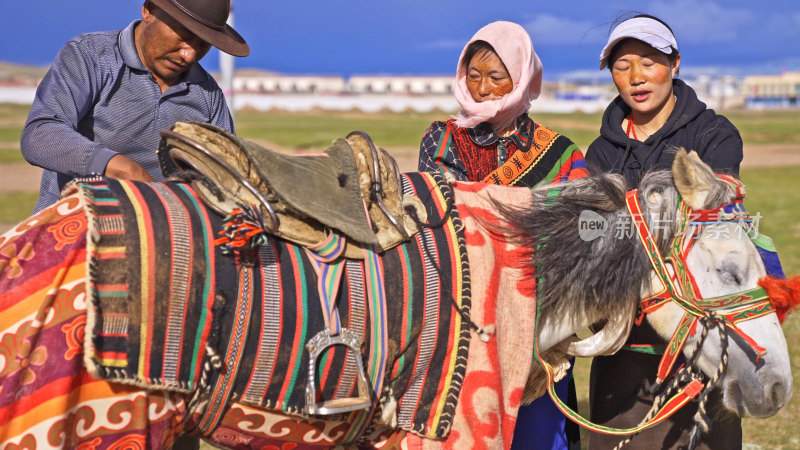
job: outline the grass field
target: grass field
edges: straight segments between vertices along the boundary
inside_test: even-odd
[[[266,113],[250,110],[237,112],[236,121],[237,134],[252,139],[268,141],[283,147],[295,149],[317,149],[327,147],[334,137],[343,137],[350,131],[361,130],[368,132],[375,142],[394,153],[393,149],[397,147],[418,149],[420,139],[428,126],[434,120],[446,120],[450,116],[446,113],[385,113],[367,114],[359,112],[338,112],[334,113],[314,112],[290,113]],[[585,149],[597,135],[601,116],[597,114],[536,114],[535,120],[570,137],[580,148]]]
[[[389,150],[399,161],[402,169],[409,171],[415,168],[420,137],[432,120],[444,120],[449,116],[444,113],[421,114],[409,113],[400,114],[390,113],[366,114],[359,112],[329,113],[318,112],[300,113],[268,113],[252,111],[240,111],[235,119],[239,135],[285,151],[315,151],[326,148],[333,138],[343,137],[352,130],[366,130],[379,145]],[[782,259],[787,274],[800,274],[800,165],[777,164],[770,167],[742,167],[741,175],[747,186],[746,208],[753,214],[757,212],[761,215],[760,231],[773,237]],[[800,112],[731,112],[726,114],[741,131],[746,146],[753,146],[758,151],[759,146],[779,145],[788,147],[792,152],[800,152]],[[800,441],[795,431],[800,417],[800,376],[794,381],[795,399],[775,417],[764,420],[745,420],[745,448],[800,448]],[[582,150],[597,136],[600,120],[600,114],[535,114],[535,120],[570,137]],[[26,106],[0,105],[0,165],[22,161],[19,151],[19,136],[28,110]],[[16,223],[26,217],[36,199],[36,192],[15,190],[6,186],[5,192],[0,193],[0,224]],[[790,348],[793,372],[800,375],[800,315],[789,317],[783,328]],[[582,411],[586,414],[587,402],[589,360],[580,360],[575,372]]]

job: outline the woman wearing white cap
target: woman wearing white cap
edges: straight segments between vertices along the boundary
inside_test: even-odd
[[[614,28],[600,56],[600,69],[608,66],[619,94],[605,110],[599,137],[588,148],[586,159],[593,169],[624,174],[631,188],[637,186],[643,173],[652,169],[670,167],[674,154],[671,149],[681,146],[698,152],[699,156],[715,170],[737,175],[742,156],[742,142],[739,132],[725,117],[718,115],[699,100],[693,89],[675,77],[678,73],[681,61],[677,42],[670,28],[660,20],[650,15],[639,15],[622,22]]]
[[[698,99],[693,89],[675,77],[682,61],[673,31],[662,21],[650,15],[638,15],[618,24],[613,30],[600,56],[600,69],[608,66],[619,93],[605,111],[599,136],[589,147],[585,157],[591,171],[617,172],[624,175],[630,188],[636,188],[646,171],[671,167],[676,146],[693,150],[718,173],[729,173],[737,176],[743,153],[742,142],[739,132],[725,117],[717,114]],[[617,428],[633,427],[643,419],[651,407],[654,396],[648,391],[654,382],[664,342],[645,322],[640,326],[634,327],[626,346],[615,355],[594,358],[591,371],[590,394],[591,417],[594,422]],[[665,422],[639,433],[631,442],[635,448],[686,448],[698,403],[692,401]],[[742,447],[741,420],[734,415],[714,416],[717,411],[723,411],[718,393],[713,391],[707,405],[707,410],[712,413],[712,426],[697,448],[737,449]],[[589,449],[611,449],[624,438],[591,432],[589,439]]]

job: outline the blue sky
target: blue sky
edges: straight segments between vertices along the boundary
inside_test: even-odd
[[[477,29],[494,20],[512,20],[526,27],[543,62],[545,79],[553,79],[570,74],[603,75],[597,68],[597,58],[607,36],[610,24],[620,12],[632,10],[654,14],[668,22],[676,34],[683,59],[681,73],[712,71],[735,74],[800,71],[800,0],[698,0],[656,1],[590,0],[554,1],[522,0],[413,0],[391,1],[357,0],[234,0],[235,27],[250,43],[252,52],[249,57],[236,59],[237,68],[257,68],[295,74],[449,74],[453,73],[462,47]],[[142,0],[27,0],[5,2],[3,13],[5,19],[0,31],[0,60],[47,66],[66,40],[82,32],[121,28],[140,16]],[[218,54],[214,50],[202,62],[208,70],[218,70]]]

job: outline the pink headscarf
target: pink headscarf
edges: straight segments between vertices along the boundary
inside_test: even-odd
[[[488,122],[497,130],[510,124],[518,117],[529,110],[531,101],[540,95],[542,80],[542,64],[534,49],[529,35],[523,27],[515,23],[504,21],[496,21],[485,26],[476,33],[465,47],[460,56],[454,85],[455,97],[462,109],[455,119],[455,124],[461,127],[472,128],[483,122]],[[513,82],[513,90],[498,100],[475,102],[467,87],[464,57],[466,51],[472,43],[479,40],[485,41],[491,45],[508,70]]]

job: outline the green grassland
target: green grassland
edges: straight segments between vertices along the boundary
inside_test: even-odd
[[[340,112],[273,112],[267,113],[251,110],[237,112],[236,119],[236,130],[239,135],[251,139],[268,141],[283,147],[290,147],[296,149],[314,149],[325,148],[335,137],[343,137],[351,131],[358,130],[367,131],[374,141],[391,152],[394,147],[418,147],[422,136],[427,127],[435,120],[448,120],[452,115],[444,112],[418,113],[411,112],[401,113],[384,112],[368,114],[356,111]],[[585,149],[598,134],[601,115],[597,114],[534,114],[534,120],[569,137],[581,148]]]
[[[444,112],[422,113],[399,113],[385,112],[368,114],[356,111],[344,112],[264,112],[245,110],[238,113],[236,117],[237,134],[247,138],[272,142],[284,147],[299,149],[317,149],[326,147],[334,137],[344,137],[349,131],[360,130],[368,132],[376,143],[391,151],[393,147],[418,147],[419,141],[428,125],[434,120],[447,120],[451,115]],[[733,111],[725,114],[741,132],[746,145],[767,144],[800,144],[800,111]],[[600,113],[546,114],[533,113],[534,120],[567,136],[583,150],[598,136],[601,117]]]
[[[246,111],[239,111],[236,117],[237,133],[243,137],[271,144],[289,151],[314,151],[326,148],[334,138],[343,137],[350,131],[361,130],[368,132],[377,144],[413,162],[423,133],[432,120],[446,120],[450,114],[439,112],[422,114],[412,113],[315,112],[294,113]],[[750,212],[761,215],[760,231],[774,238],[787,274],[800,274],[800,166],[777,166],[758,168],[742,168],[741,175],[747,186],[746,206]],[[800,112],[734,112],[726,114],[741,132],[746,145],[796,145],[800,152]],[[800,414],[800,376],[794,381],[795,399],[775,417],[764,420],[749,419],[744,421],[744,440],[746,448],[800,448],[800,441],[795,431]],[[571,138],[584,151],[599,132],[600,114],[533,114],[535,120]],[[29,108],[15,105],[0,105],[0,164],[23,160],[19,154],[19,135]],[[16,223],[26,217],[36,198],[35,192],[7,192],[0,195],[0,224]],[[800,374],[800,314],[789,318],[783,326],[791,354],[793,373]],[[575,372],[582,412],[586,414],[589,361],[579,360]]]
[[[298,113],[266,113],[250,110],[238,112],[236,118],[236,133],[247,138],[272,142],[284,147],[290,147],[300,149],[315,149],[326,148],[334,138],[344,137],[351,131],[359,130],[367,132],[377,144],[391,151],[392,147],[418,146],[423,133],[432,120],[449,117],[444,114],[397,114],[389,113],[367,114],[359,112],[344,112],[328,113],[324,112]]]

